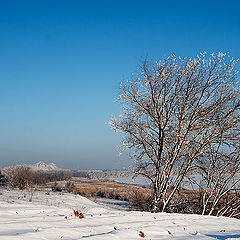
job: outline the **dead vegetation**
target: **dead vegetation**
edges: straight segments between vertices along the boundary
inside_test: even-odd
[[[118,200],[127,201],[134,210],[151,211],[152,205],[151,206],[153,195],[153,193],[151,189],[147,187],[136,185],[118,183],[113,181],[107,180],[102,180],[82,178],[75,177],[71,179],[71,182],[67,181],[58,181],[57,186],[63,189],[64,191],[69,192],[69,189],[65,188],[67,186],[74,186],[72,193],[87,197],[96,197],[113,199]],[[203,206],[203,192],[197,190],[193,190],[181,188],[176,193],[174,199],[168,207],[166,211],[170,213],[198,214],[202,214]],[[216,208],[214,215],[221,216],[226,216],[239,218],[239,192],[238,191],[234,192],[231,192],[227,195],[221,200]],[[52,182],[40,187],[44,188],[52,188],[52,186],[56,184]],[[223,206],[230,206],[225,202],[231,202],[232,207],[227,209]],[[206,212],[209,213],[210,209],[207,209]]]
[[[93,198],[105,198],[119,200],[128,202],[130,207],[135,210],[151,211],[152,207],[151,202],[152,204],[153,193],[151,189],[143,186],[119,183],[109,180],[101,180],[75,177],[70,180],[72,181],[67,180],[54,182],[49,182],[43,185],[34,186],[38,189],[41,189],[57,187],[64,191],[69,193],[78,194],[82,196]],[[171,213],[198,214],[202,214],[203,206],[203,196],[204,192],[197,190],[192,190],[181,188],[176,193],[174,199],[165,211]],[[240,217],[239,210],[239,204],[240,198],[239,191],[235,191],[228,194],[221,200],[214,211],[214,215],[221,216],[226,216],[238,218]],[[211,209],[207,208],[205,213],[209,213]]]
[[[145,200],[146,199],[142,197],[151,195],[151,191],[150,189],[139,186],[134,185],[117,183],[112,181],[101,181],[97,180],[81,179],[77,179],[77,182],[75,182],[76,190],[75,188],[75,193],[83,196],[92,197],[96,196],[97,197],[101,197],[119,200],[128,201],[133,203],[133,198],[137,199],[140,197],[136,197],[137,193],[141,194],[142,199]]]
[[[74,216],[81,219],[81,218],[85,218],[84,214],[80,211],[78,210],[73,210],[74,214]]]
[[[57,188],[58,187],[68,192],[72,192],[72,193],[87,197],[97,197],[113,199],[117,200],[128,201],[130,205],[135,207],[135,209],[144,210],[149,210],[147,206],[149,202],[152,192],[149,188],[136,185],[118,183],[110,180],[102,180],[73,177],[71,182],[67,181],[50,182],[43,185],[39,188],[51,188],[57,184]]]

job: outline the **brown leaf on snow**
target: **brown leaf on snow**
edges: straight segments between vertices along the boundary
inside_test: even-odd
[[[82,212],[81,212],[77,210],[73,210],[74,212],[75,217],[81,218],[85,218],[85,217]]]
[[[67,219],[67,216],[65,216],[65,219]]]
[[[140,237],[144,238],[145,236],[144,232],[140,231],[139,234]]]
[[[168,230],[168,234],[172,236],[174,235],[169,231]]]

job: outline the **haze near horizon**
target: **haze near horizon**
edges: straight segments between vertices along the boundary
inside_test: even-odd
[[[1,33],[0,44],[1,53],[0,62],[1,69],[0,74],[0,167],[18,164],[30,164],[42,161],[48,163],[54,162],[58,167],[74,169],[112,169],[128,167],[131,163],[126,154],[118,157],[118,146],[120,146],[121,136],[114,133],[107,123],[113,114],[117,115],[121,112],[120,104],[115,101],[118,96],[118,87],[120,82],[130,78],[138,72],[141,60],[147,58],[154,61],[172,54],[189,57],[194,57],[201,52],[230,52],[231,56],[237,59],[240,55],[240,16],[238,12],[240,5],[239,1],[173,1],[169,2],[165,1],[89,1],[1,1],[0,6],[0,29]]]

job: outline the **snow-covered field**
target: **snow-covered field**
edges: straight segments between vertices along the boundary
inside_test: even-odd
[[[0,219],[0,240],[10,240],[65,239],[71,240],[84,239],[97,239],[110,240],[119,239],[123,240],[140,239],[156,240],[173,239],[180,239],[184,240],[195,239],[210,239],[233,240],[240,239],[240,220],[221,217],[213,217],[193,215],[174,214],[125,211],[114,210],[102,205],[99,205],[83,197],[77,195],[56,193],[50,192],[48,196],[45,191],[34,193],[33,202],[28,201],[27,192],[0,190]],[[73,209],[81,210],[84,214],[85,218],[76,218],[73,213]],[[139,236],[139,234],[145,237]]]

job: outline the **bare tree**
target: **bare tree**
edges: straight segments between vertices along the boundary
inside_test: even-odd
[[[200,187],[203,193],[203,209],[202,214],[228,215],[233,209],[233,203],[236,201],[240,201],[238,190],[236,188],[240,187],[240,152],[239,125],[240,121],[239,114],[233,114],[233,115],[225,117],[224,121],[221,125],[221,129],[220,132],[225,136],[220,137],[217,142],[212,143],[209,147],[209,151],[205,158],[201,159],[199,165],[201,178]],[[221,205],[221,203],[224,198],[226,200],[223,207],[219,208]],[[238,215],[240,212],[240,206],[238,210],[239,210]],[[227,128],[230,130],[229,132]]]
[[[7,180],[8,183],[12,186],[14,186],[14,178],[15,180],[14,175],[14,167],[8,167],[3,169],[2,168],[2,173]]]
[[[226,196],[226,200],[224,199],[223,203],[219,208],[217,212],[217,216],[221,216],[238,217],[239,219],[240,213],[240,189],[235,189],[233,193],[231,192],[227,198]]]
[[[11,167],[5,168],[3,172],[6,177],[8,181],[11,185],[13,187],[17,187],[22,190],[32,185],[33,181],[33,177],[34,173],[29,166],[17,166],[15,167]]]
[[[141,68],[141,73],[136,78],[121,84],[119,99],[123,105],[123,113],[117,118],[113,117],[109,123],[115,131],[120,131],[124,133],[123,143],[130,151],[130,156],[134,159],[135,165],[135,173],[147,177],[152,183],[154,199],[152,205],[153,211],[165,211],[169,203],[183,180],[196,163],[208,153],[209,145],[218,142],[219,137],[225,139],[224,130],[218,127],[224,123],[224,117],[234,115],[239,107],[239,93],[235,86],[236,80],[235,61],[225,54],[220,53],[216,55],[212,54],[209,59],[205,59],[204,53],[195,58],[178,58],[171,56],[153,65],[143,61]],[[229,124],[228,132],[233,131],[236,126]]]
[[[203,207],[202,214],[235,216],[236,214],[240,214],[240,208],[239,205],[235,212],[235,208],[240,200],[239,196],[240,178],[240,113],[239,98],[231,98],[232,92],[226,90],[223,94],[233,100],[227,104],[224,108],[220,109],[217,106],[216,111],[215,120],[216,124],[215,128],[219,135],[212,141],[207,146],[205,154],[200,157],[196,167],[198,168],[197,176],[196,180],[191,179],[191,175],[189,180],[199,186],[202,193],[202,203]]]

